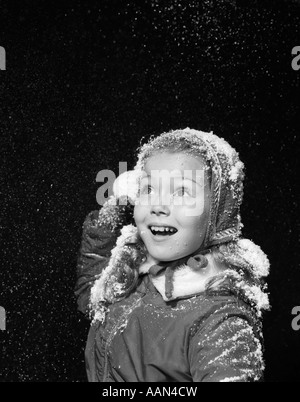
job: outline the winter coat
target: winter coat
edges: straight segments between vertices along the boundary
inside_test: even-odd
[[[190,280],[194,282],[191,289],[180,287],[180,280],[175,278],[174,290],[178,293],[174,300],[166,301],[160,284],[153,282],[148,274],[142,274],[136,290],[124,299],[109,306],[104,324],[97,321],[91,324],[85,352],[88,381],[97,382],[239,382],[262,381],[264,366],[262,352],[262,342],[260,321],[251,307],[228,290],[208,292],[195,292],[195,277]],[[75,292],[78,298],[78,309],[88,315],[90,290],[96,276],[108,265],[111,250],[115,245],[119,231],[113,232],[93,224],[99,212],[93,211],[87,218],[83,227],[83,235],[78,264],[78,279]],[[188,277],[189,271],[184,271]]]

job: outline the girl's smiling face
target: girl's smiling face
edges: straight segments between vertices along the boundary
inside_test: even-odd
[[[151,156],[146,162],[144,175],[141,181],[140,194],[134,209],[134,218],[139,233],[148,251],[149,256],[156,262],[163,261],[172,261],[186,256],[194,252],[200,247],[204,240],[208,222],[210,206],[210,186],[205,169],[205,165],[201,157],[194,156],[183,153],[173,153],[163,152]]]

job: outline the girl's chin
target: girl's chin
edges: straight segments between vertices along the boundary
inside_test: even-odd
[[[179,254],[171,253],[166,253],[165,251],[161,252],[158,252],[154,250],[152,251],[150,248],[149,253],[150,254],[152,259],[159,262],[164,262],[177,260],[185,256],[185,254],[183,253]]]
[[[142,238],[147,249],[149,254],[154,259],[161,262],[172,261],[177,260],[186,256],[190,254],[186,249],[182,250],[178,250],[178,244],[180,244],[180,240],[174,239],[177,242],[173,242],[171,237],[166,239],[162,238],[157,241],[152,236],[143,236]]]

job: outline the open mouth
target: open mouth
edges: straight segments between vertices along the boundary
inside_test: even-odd
[[[173,227],[167,226],[160,227],[154,226],[149,226],[149,228],[151,232],[154,236],[170,236],[174,235],[177,231],[177,229]]]

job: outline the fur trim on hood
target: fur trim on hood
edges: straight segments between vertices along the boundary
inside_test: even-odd
[[[269,262],[266,256],[258,246],[248,239],[241,239],[234,245],[228,247],[230,251],[227,256],[225,250],[223,254],[224,261],[230,264],[239,264],[244,270],[237,271],[229,268],[223,271],[211,271],[208,276],[205,272],[206,268],[195,260],[200,254],[193,253],[192,257],[186,257],[187,263],[181,264],[175,261],[170,264],[166,263],[162,265],[146,265],[138,251],[130,252],[127,242],[137,242],[137,228],[132,225],[127,225],[122,228],[120,236],[115,247],[112,251],[109,263],[99,276],[91,290],[90,307],[94,314],[94,320],[105,321],[106,303],[114,303],[122,298],[123,291],[129,284],[121,280],[124,267],[130,266],[139,274],[149,274],[153,284],[165,301],[169,301],[194,295],[205,291],[209,280],[215,277],[214,288],[225,283],[230,284],[230,290],[238,294],[255,308],[259,316],[262,310],[269,308],[268,296],[264,291],[266,286],[260,286],[260,282],[251,284],[246,278],[252,271],[252,276],[258,280],[262,277],[268,275]],[[168,270],[172,273],[171,280],[172,286],[171,293],[167,290],[169,281]]]

